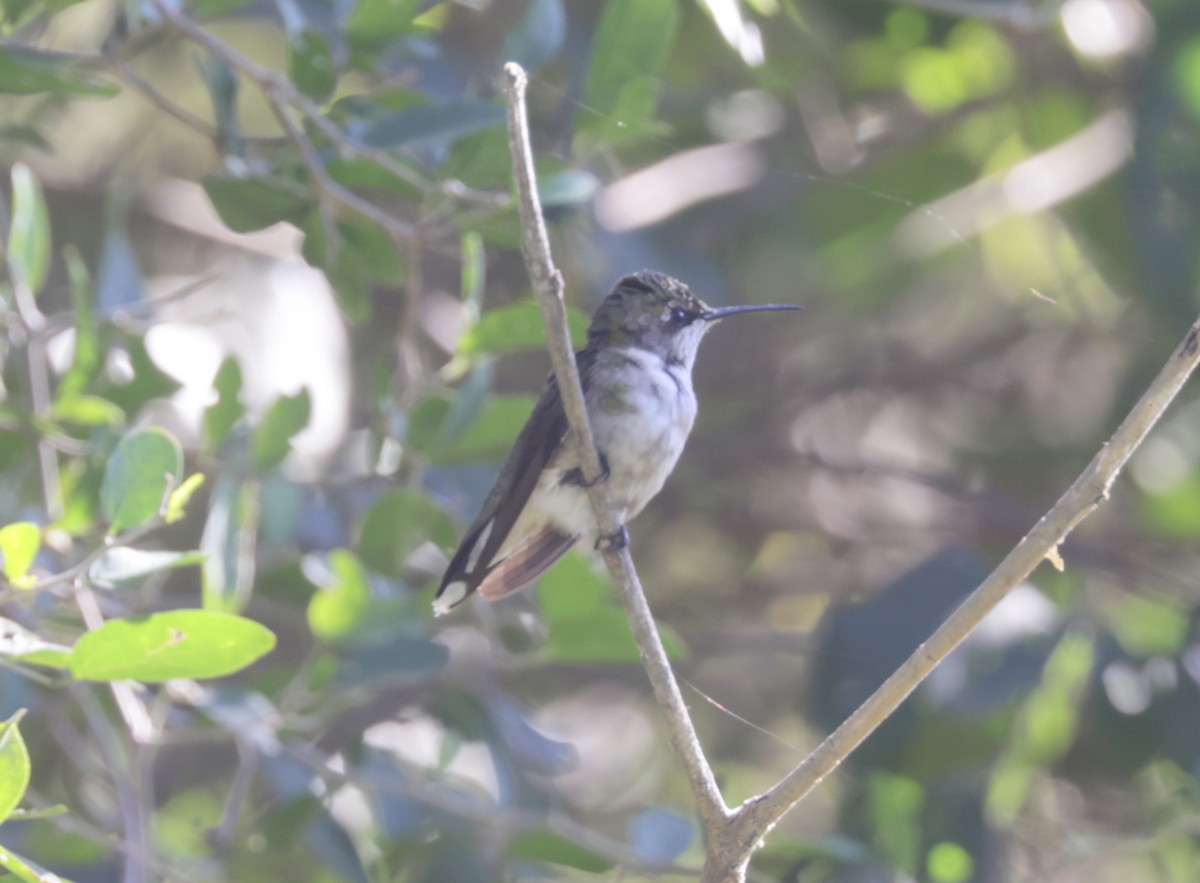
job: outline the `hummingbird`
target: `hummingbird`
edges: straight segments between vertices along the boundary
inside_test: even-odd
[[[802,309],[794,305],[773,304],[710,308],[681,281],[648,269],[620,279],[595,312],[588,328],[586,346],[575,354],[589,419],[601,465],[601,475],[591,481],[606,480],[620,530],[613,536],[599,538],[596,548],[619,548],[629,542],[624,524],[638,514],[661,489],[683,450],[698,411],[691,374],[701,340],[714,323],[726,317],[754,312]],[[433,603],[435,615],[445,614],[476,592],[489,601],[506,597],[534,581],[596,526],[586,489],[591,485],[582,472],[553,372],[482,507],[451,560]]]

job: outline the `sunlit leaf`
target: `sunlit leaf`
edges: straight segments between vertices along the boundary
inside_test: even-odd
[[[106,398],[84,394],[62,396],[53,403],[50,414],[51,418],[58,422],[76,424],[80,426],[98,426],[119,427],[125,423],[125,413],[121,408]]]
[[[280,396],[269,408],[254,431],[251,443],[254,464],[262,471],[280,464],[290,451],[292,438],[307,426],[311,413],[311,399],[308,389],[304,388],[296,394]]]
[[[26,712],[22,710],[0,724],[0,822],[4,821],[17,806],[23,798],[30,781],[31,771],[29,754],[18,727],[19,722]]]
[[[203,563],[203,556],[199,551],[179,552],[135,549],[130,547],[116,546],[105,550],[88,570],[88,577],[95,585],[106,588],[123,588],[138,584],[148,576],[165,570],[197,565]]]
[[[186,508],[192,496],[205,482],[206,478],[203,473],[194,473],[182,482],[179,486],[172,491],[168,498],[164,515],[164,519],[167,524],[172,524],[182,520],[186,513]]]
[[[311,629],[316,637],[332,640],[342,637],[354,630],[369,610],[371,596],[368,575],[356,555],[346,549],[337,549],[329,552],[328,561],[330,573],[328,582],[320,587],[310,600],[307,610],[307,618]]]
[[[594,175],[587,171],[576,169],[568,169],[541,177],[538,182],[538,191],[540,199],[544,207],[575,205],[590,202],[599,188],[599,181]]]
[[[182,477],[183,457],[179,444],[170,434],[158,427],[139,431],[122,439],[108,461],[101,490],[101,504],[113,535],[141,525],[155,516],[164,502],[168,488],[176,486]]]
[[[16,522],[0,527],[0,556],[3,562],[3,572],[8,582],[19,587],[23,587],[32,584],[32,580],[27,578],[29,570],[35,559],[41,543],[41,530],[36,524],[29,522]]]
[[[179,678],[207,678],[224,676],[246,667],[270,651],[277,643],[274,634],[258,623],[230,613],[201,610],[176,610],[135,618],[110,620],[100,627],[83,635],[72,650],[70,664],[71,675],[80,680],[99,681],[130,679],[146,682],[158,682]]]
[[[530,859],[573,868],[595,874],[603,873],[611,869],[614,865],[612,861],[550,830],[541,829],[520,832],[509,841],[508,848],[509,855],[516,858]]]
[[[51,244],[48,214],[41,186],[28,166],[18,162],[12,167],[11,176],[13,193],[12,210],[7,247],[7,262],[15,283],[25,285],[35,294],[42,290],[49,268]],[[5,55],[0,49],[0,63]]]

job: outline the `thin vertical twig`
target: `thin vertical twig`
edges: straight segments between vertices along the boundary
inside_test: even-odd
[[[504,69],[509,141],[520,211],[522,251],[547,332],[551,360],[573,439],[580,457],[583,474],[593,480],[602,472],[589,423],[567,325],[562,274],[554,266],[537,189],[525,102],[526,74],[519,64],[509,63]],[[606,550],[603,557],[617,585],[653,690],[665,716],[670,743],[681,761],[692,789],[706,836],[711,837],[724,825],[729,813],[701,747],[660,638],[630,554],[627,548]],[[587,493],[601,534],[610,535],[620,530],[605,482],[592,481]]]

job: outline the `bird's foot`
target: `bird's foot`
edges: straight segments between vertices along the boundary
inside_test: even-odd
[[[594,548],[598,551],[605,553],[612,551],[617,551],[628,546],[630,539],[626,526],[622,524],[617,530],[609,534],[603,534],[599,536],[595,543]]]
[[[561,483],[575,485],[586,489],[610,478],[611,472],[608,460],[604,453],[599,453],[601,472],[596,478],[590,481],[585,479],[581,469],[577,467],[567,471],[561,479]]]

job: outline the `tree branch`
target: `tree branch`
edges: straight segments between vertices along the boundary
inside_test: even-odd
[[[584,476],[592,483],[587,492],[601,535],[613,534],[621,528],[615,516],[606,483],[596,480],[603,473],[592,435],[566,321],[563,276],[554,266],[537,190],[525,103],[526,74],[519,64],[509,62],[504,69],[509,142],[518,197],[522,251],[545,326],[553,369]],[[729,814],[697,737],[647,603],[628,548],[604,551],[604,559],[618,587],[647,674],[666,720],[669,741],[681,761],[695,797],[699,817],[710,842],[724,828]]]

